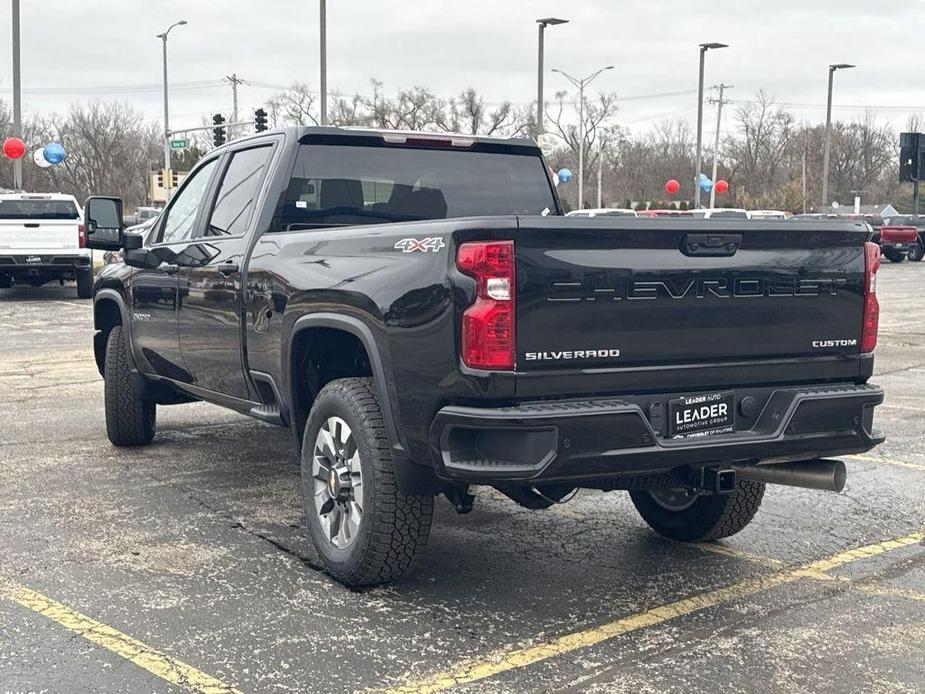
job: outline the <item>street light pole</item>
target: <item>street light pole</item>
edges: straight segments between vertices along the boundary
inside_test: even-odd
[[[13,137],[22,138],[21,95],[21,71],[20,48],[20,0],[12,0],[12,41],[13,83]],[[22,157],[13,160],[13,190],[22,190]]]
[[[320,122],[322,126],[328,125],[327,106],[327,67],[326,44],[326,0],[320,0]]]
[[[568,23],[568,20],[554,17],[545,17],[547,18],[537,19],[538,29],[538,69],[537,82],[538,86],[537,99],[536,128],[536,141],[541,146],[544,133],[543,119],[544,101],[544,95],[543,91],[544,83],[544,34],[546,26],[551,26]]]
[[[584,88],[599,75],[603,72],[614,68],[610,65],[602,68],[582,79],[576,78],[561,70],[555,68],[551,71],[561,74],[573,84],[579,88],[579,136],[578,149],[579,161],[578,184],[578,210],[583,209],[583,184],[584,162],[584,142],[585,138],[584,117]]]
[[[167,47],[167,39],[170,32],[174,27],[188,24],[186,20],[181,20],[168,27],[166,31],[156,36],[162,40],[163,69],[163,95],[164,117],[164,170],[170,169],[170,160],[171,154],[169,121],[168,88]],[[170,175],[165,175],[164,185],[167,197],[169,200],[170,190]]]
[[[855,67],[854,65],[844,63],[840,64],[833,64],[829,66],[828,77],[826,120],[824,140],[823,176],[822,185],[822,204],[823,212],[828,203],[828,187],[830,152],[830,141],[831,119],[834,73],[840,69],[849,69]]]
[[[706,52],[711,49],[718,49],[728,47],[727,44],[715,42],[700,44],[699,65],[698,98],[697,125],[696,144],[696,156],[694,178],[694,203],[695,209],[699,209],[701,201],[701,193],[699,183],[699,178],[701,173],[702,159],[702,138],[703,116],[704,87],[705,57]]]

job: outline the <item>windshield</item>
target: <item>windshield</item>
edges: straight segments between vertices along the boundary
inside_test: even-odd
[[[556,205],[542,159],[534,154],[495,153],[449,149],[422,149],[352,145],[301,144],[289,186],[279,200],[275,228],[304,228],[490,215],[554,213]]]
[[[61,220],[77,220],[79,216],[76,206],[71,200],[29,200],[5,199],[0,201],[0,219],[38,219]]]

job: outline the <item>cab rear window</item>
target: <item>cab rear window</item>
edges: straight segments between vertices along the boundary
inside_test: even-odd
[[[489,215],[536,215],[556,212],[556,201],[541,157],[532,154],[382,146],[303,144],[299,150],[289,184],[276,207],[275,229],[326,227]]]
[[[0,201],[0,219],[36,219],[59,220],[79,220],[79,215],[77,208],[73,202],[66,200],[16,200],[6,199]]]

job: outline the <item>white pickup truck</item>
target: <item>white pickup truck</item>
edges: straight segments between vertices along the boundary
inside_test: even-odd
[[[15,285],[28,285],[37,287],[52,281],[76,280],[78,298],[91,298],[93,289],[91,250],[86,248],[82,220],[83,212],[75,197],[61,194],[0,193],[0,289],[7,289]]]

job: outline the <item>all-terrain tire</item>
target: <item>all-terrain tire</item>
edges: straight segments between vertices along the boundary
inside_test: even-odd
[[[888,251],[883,254],[893,263],[899,263],[903,262],[906,258],[906,254],[892,251]]]
[[[330,382],[320,391],[313,404],[307,420],[301,452],[301,476],[304,515],[313,543],[327,571],[337,580],[350,587],[369,586],[393,581],[409,571],[426,548],[432,522],[434,499],[433,495],[406,495],[399,490],[395,474],[391,449],[375,385],[371,378],[345,378]],[[337,547],[325,531],[315,499],[317,489],[313,469],[316,441],[321,427],[332,418],[340,418],[348,425],[359,459],[363,491],[362,516],[352,541],[345,547]]]
[[[112,328],[108,337],[104,368],[104,378],[105,408],[107,435],[112,444],[118,446],[140,446],[149,444],[154,437],[156,426],[156,403],[142,398],[138,386],[137,377],[132,374],[130,357],[122,326],[118,325]]]
[[[910,261],[916,262],[920,262],[925,256],[925,245],[924,247],[921,241],[912,249],[908,252],[907,257]]]
[[[93,274],[91,268],[86,268],[84,269],[77,269],[76,273],[77,295],[78,299],[88,299],[93,297]]]
[[[670,510],[658,502],[650,491],[630,491],[631,498],[637,510],[645,521],[658,533],[673,540],[689,542],[699,542],[715,540],[730,536],[745,528],[754,517],[764,496],[765,484],[748,480],[739,480],[735,490],[728,494],[699,495],[690,506],[681,510]]]

